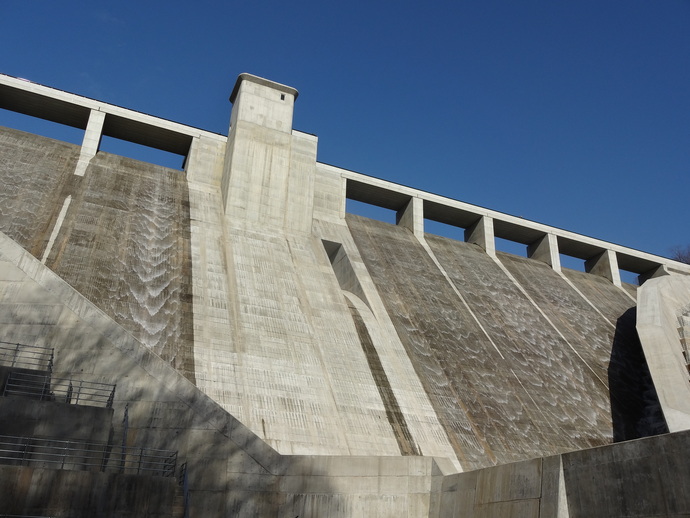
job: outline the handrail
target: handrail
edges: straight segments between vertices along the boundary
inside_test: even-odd
[[[177,451],[134,447],[125,447],[104,443],[98,443],[30,437],[8,436],[0,436],[0,464],[38,465],[51,469],[63,469],[87,471],[116,472],[128,474],[147,474],[153,476],[174,477],[177,463]]]
[[[0,364],[9,366],[15,368],[25,368],[30,369],[52,371],[52,365],[54,356],[54,352],[53,348],[0,341]]]
[[[79,380],[75,381],[70,378],[54,378],[49,375],[34,374],[18,371],[12,371],[8,377],[4,391],[4,395],[15,395],[53,401],[65,402],[69,404],[80,404],[84,405],[112,407],[116,385]]]

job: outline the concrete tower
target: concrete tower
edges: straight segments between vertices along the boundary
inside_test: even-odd
[[[301,232],[309,232],[311,227],[311,213],[316,153],[316,138],[295,137],[292,130],[293,110],[298,93],[294,88],[244,73],[238,77],[230,98],[233,105],[222,183],[222,188],[225,213],[233,222],[244,221],[250,225],[254,224]]]

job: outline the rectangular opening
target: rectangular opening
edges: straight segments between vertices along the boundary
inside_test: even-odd
[[[514,255],[523,257],[527,257],[527,246],[521,243],[502,238],[495,237],[495,245],[496,251],[498,251]]]
[[[182,170],[184,165],[185,157],[177,154],[115,138],[103,135],[99,150],[109,153],[127,157],[140,161],[162,166],[173,169]]]
[[[424,219],[424,232],[460,241],[464,241],[464,237],[465,229],[461,227],[427,219]]]
[[[3,126],[37,135],[73,144],[81,146],[84,135],[84,130],[63,124],[58,123],[12,111],[4,109],[0,109],[0,126]]]
[[[346,212],[352,214],[369,218],[388,223],[395,224],[397,212],[393,210],[363,202],[358,201],[348,198],[346,201]]]
[[[639,286],[639,274],[637,273],[622,269],[619,269],[621,281],[635,286]]]
[[[559,255],[560,257],[561,267],[584,272],[585,270],[585,261],[581,259],[571,256],[560,253]]]

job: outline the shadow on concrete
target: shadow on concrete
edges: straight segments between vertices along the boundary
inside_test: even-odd
[[[636,329],[636,307],[628,309],[618,320],[614,335],[608,372],[614,442],[625,441],[669,432]]]

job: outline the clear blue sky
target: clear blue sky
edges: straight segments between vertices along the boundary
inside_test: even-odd
[[[220,133],[227,133],[230,108],[228,97],[237,75],[246,71],[298,88],[294,128],[318,135],[320,161],[657,254],[667,255],[671,246],[690,243],[690,0],[486,0],[443,2],[214,1],[92,1],[4,0],[0,5],[0,72]],[[0,111],[0,124],[11,124],[11,117]]]

